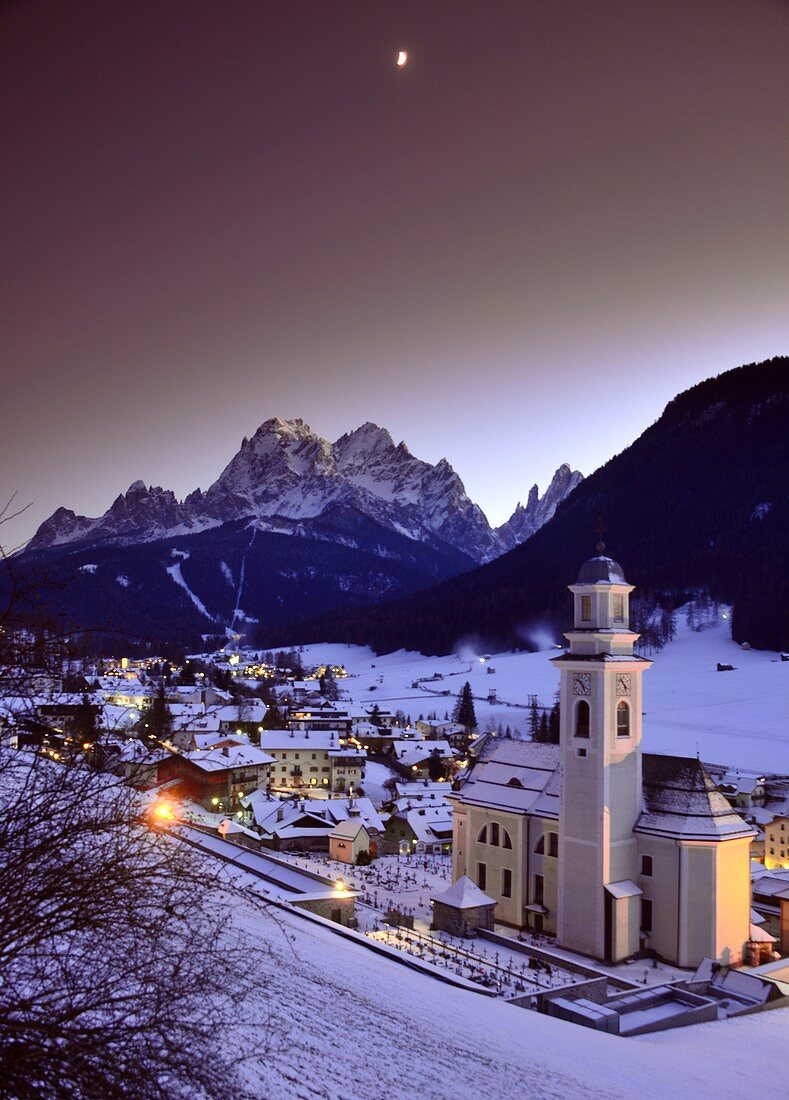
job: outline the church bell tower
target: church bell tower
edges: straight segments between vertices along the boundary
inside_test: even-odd
[[[633,830],[642,808],[641,738],[642,734],[642,674],[653,663],[632,652],[639,635],[629,629],[629,598],[634,586],[627,583],[620,565],[604,554],[604,544],[598,543],[598,555],[583,563],[575,583],[569,586],[574,598],[574,625],[565,635],[569,643],[568,652],[552,661],[561,670],[560,711],[561,804],[559,837],[558,944],[603,960],[618,961],[638,952],[642,892],[638,886],[637,843]]]

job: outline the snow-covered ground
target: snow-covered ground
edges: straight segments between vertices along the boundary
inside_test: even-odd
[[[503,1096],[563,1100],[570,1098],[656,1098],[716,1098],[777,1100],[787,1094],[780,1061],[789,1031],[789,1012],[779,1010],[743,1019],[701,1025],[640,1039],[621,1039],[548,1018],[475,993],[449,986],[367,951],[320,926],[283,910],[269,920],[241,902],[228,914],[270,949],[269,985],[265,1002],[256,1003],[239,990],[239,1041],[246,1028],[271,1028],[272,1055],[248,1071],[250,1096],[274,1100],[382,1100],[502,1100]]]
[[[318,852],[302,854],[284,852],[278,854],[278,858],[285,859],[299,867],[333,878],[342,877],[347,885],[361,891],[359,911],[360,927],[365,931],[377,925],[388,909],[394,909],[408,916],[413,916],[417,927],[426,932],[431,921],[430,897],[447,889],[451,883],[451,855],[432,855],[382,856],[366,867],[352,866],[330,859],[327,854]]]
[[[370,798],[375,807],[380,807],[382,803],[391,797],[390,792],[383,787],[386,782],[396,777],[393,771],[385,765],[374,761],[369,761],[364,765],[365,776],[362,785],[366,797]]]
[[[729,636],[729,621],[723,618],[699,633],[688,628],[683,614],[677,614],[677,637],[656,655],[645,681],[644,747],[646,751],[700,756],[706,761],[769,772],[789,773],[789,665],[773,652],[741,649]],[[359,704],[377,703],[383,709],[402,710],[414,720],[433,711],[441,719],[452,710],[457,695],[466,680],[471,682],[480,729],[510,726],[525,735],[528,725],[527,701],[532,694],[549,707],[554,701],[560,677],[548,660],[559,651],[551,648],[535,653],[497,653],[484,663],[473,653],[434,658],[403,651],[378,657],[366,647],[324,644],[304,647],[304,664],[331,662],[345,664],[350,676],[341,682],[343,696]],[[716,672],[717,662],[737,666],[732,672]],[[413,684],[438,672],[443,679]],[[496,688],[497,703],[487,702],[489,690]]]
[[[552,939],[498,925],[496,930],[514,941],[512,949],[503,944],[488,943],[481,938],[461,939],[429,931],[432,919],[431,898],[445,891],[452,882],[451,855],[381,856],[368,866],[351,866],[329,858],[328,854],[319,852],[304,853],[280,852],[277,857],[305,870],[335,879],[341,878],[346,885],[360,892],[355,906],[360,931],[377,936],[398,950],[432,960],[438,955],[437,964],[458,973],[472,980],[500,979],[500,992],[506,996],[569,984],[581,980],[557,961],[562,957],[574,962],[589,965],[589,960],[566,951],[557,950]],[[653,966],[644,962],[619,966],[593,966],[628,981],[652,985],[688,976],[690,972],[663,964]],[[547,972],[536,974],[529,968],[529,960],[518,948],[518,942],[550,951],[557,958]],[[384,918],[390,909],[413,919],[415,932],[412,936],[401,928],[385,928]]]

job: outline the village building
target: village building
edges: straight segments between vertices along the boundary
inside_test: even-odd
[[[206,707],[206,715],[217,721],[219,730],[224,733],[244,734],[254,743],[256,743],[268,709],[265,703],[257,699],[245,699],[239,703],[225,704],[218,704]]]
[[[730,769],[723,773],[718,780],[719,788],[731,805],[738,809],[747,810],[764,805],[766,796],[766,776],[734,769]]]
[[[410,852],[420,854],[433,854],[450,853],[452,844],[452,808],[446,801],[434,806],[424,802],[411,802],[405,799],[405,805],[391,813],[387,821],[384,836],[387,851],[391,853],[406,854]]]
[[[108,678],[102,681],[102,690],[108,702],[118,706],[129,707],[140,710],[151,704],[156,693],[152,685],[142,684],[138,679],[126,679],[119,681]]]
[[[254,790],[267,787],[269,770],[274,762],[272,757],[257,747],[247,744],[225,744],[180,752],[174,751],[158,765],[159,782],[165,782],[174,778],[182,780],[178,794],[198,802],[206,808],[221,813],[235,812],[239,807],[240,797]]]
[[[392,740],[387,758],[403,772],[409,771],[413,777],[433,777],[436,771],[446,775],[451,771],[455,758],[452,748],[446,740],[427,741],[423,740]]]
[[[351,793],[362,788],[366,758],[365,751],[342,741],[337,731],[292,730],[263,730],[260,735],[260,747],[273,758],[270,780],[273,790],[306,790],[317,788],[335,792]]]
[[[180,749],[192,749],[196,747],[204,747],[217,741],[220,734],[220,724],[218,716],[206,714],[201,703],[181,703],[168,706],[171,722],[171,743]],[[198,742],[198,738],[204,738],[203,744]]]
[[[338,732],[344,739],[352,734],[358,738],[360,732],[387,731],[396,726],[396,717],[390,711],[377,709],[373,706],[352,706],[338,707],[335,703],[321,698],[308,706],[301,705],[292,707],[287,723],[289,728],[305,730],[326,730]],[[376,718],[376,724],[370,721],[371,716]]]
[[[350,864],[356,864],[362,852],[371,859],[377,855],[377,843],[362,820],[357,817],[350,817],[334,826],[328,835],[329,855],[332,859]]]
[[[103,699],[98,693],[62,693],[52,696],[46,695],[35,698],[35,711],[40,721],[58,733],[70,733],[75,729],[86,706],[98,725],[102,709]]]
[[[393,796],[396,801],[407,799],[413,802],[444,802],[451,789],[450,785],[444,780],[433,782],[426,778],[418,780],[402,779],[395,780],[393,790]]]
[[[444,740],[450,744],[453,749],[464,750],[469,740],[469,732],[466,727],[457,722],[445,720],[445,721],[419,719],[416,723],[416,730],[424,739],[433,741]]]
[[[340,823],[350,819],[362,822],[370,838],[376,838],[384,832],[384,821],[369,799],[364,797],[344,798],[316,798],[302,797],[284,800],[273,797],[261,789],[247,794],[239,800],[243,814],[241,823],[257,832],[265,846],[281,850],[329,851],[329,834]]]
[[[765,868],[769,870],[789,868],[789,813],[772,818],[764,828],[764,860]]]
[[[331,702],[327,700],[322,700],[309,707],[292,707],[288,719],[288,728],[295,730],[320,730],[333,731],[345,737],[350,734],[353,723],[353,718],[347,710],[338,708]]]
[[[755,831],[733,810],[697,759],[643,754],[642,747],[642,675],[653,663],[633,652],[638,635],[629,629],[628,599],[632,590],[617,562],[602,554],[585,563],[571,589],[574,599],[574,620],[567,653],[552,660],[561,673],[559,746],[480,739],[465,780],[451,797],[454,804],[454,877],[466,875],[497,900],[497,920],[554,934],[560,946],[613,963],[646,951],[683,967],[695,967],[706,957],[734,966],[741,963],[751,937],[749,847]]]
[[[775,869],[771,871],[759,868],[754,875],[752,883],[752,899],[753,909],[759,917],[761,926],[781,944],[779,949],[785,954],[789,954],[789,905],[784,905],[784,894],[789,898],[789,869]]]

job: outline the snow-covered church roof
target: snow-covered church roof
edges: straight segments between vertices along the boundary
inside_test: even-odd
[[[650,754],[643,754],[643,790],[644,808],[635,826],[636,832],[667,836],[677,836],[689,839],[725,839],[752,836],[755,831],[740,816],[718,790],[698,759]]]
[[[557,770],[559,763],[559,747],[555,745],[490,737],[482,748],[482,752],[454,799],[461,801],[517,813],[537,813],[541,816],[559,817],[559,779]]]
[[[643,753],[643,810],[635,826],[636,832],[689,839],[729,839],[752,836],[754,832],[718,789],[698,759]],[[451,801],[558,820],[560,804],[559,746],[492,738],[484,744],[481,755],[458,790],[447,795]]]

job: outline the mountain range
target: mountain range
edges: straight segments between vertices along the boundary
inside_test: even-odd
[[[34,594],[21,601],[28,618],[45,616],[73,627],[107,630],[130,635],[175,639],[248,628],[249,622],[276,626],[311,615],[416,591],[499,556],[533,535],[582,480],[582,474],[560,465],[543,497],[535,486],[503,526],[493,529],[480,508],[469,499],[461,480],[445,458],[434,465],[416,458],[385,430],[369,422],[332,443],[315,434],[302,420],[267,419],[238,451],[208,490],[197,489],[180,502],[170,490],[134,481],[103,515],[92,519],[61,507],[43,522],[24,551],[13,560],[20,589]]]
[[[781,357],[731,370],[696,385],[670,401],[660,418],[626,449],[580,483],[549,520],[520,545],[500,557],[419,594],[381,603],[360,613],[353,611],[309,621],[283,631],[260,632],[264,644],[289,644],[330,640],[369,644],[379,653],[405,648],[438,655],[451,652],[464,640],[473,639],[483,650],[527,646],[538,631],[559,640],[569,615],[567,585],[575,580],[580,563],[594,555],[599,517],[603,518],[608,553],[619,560],[640,601],[670,609],[701,593],[733,606],[732,633],[736,641],[763,648],[789,650],[789,357]]]

